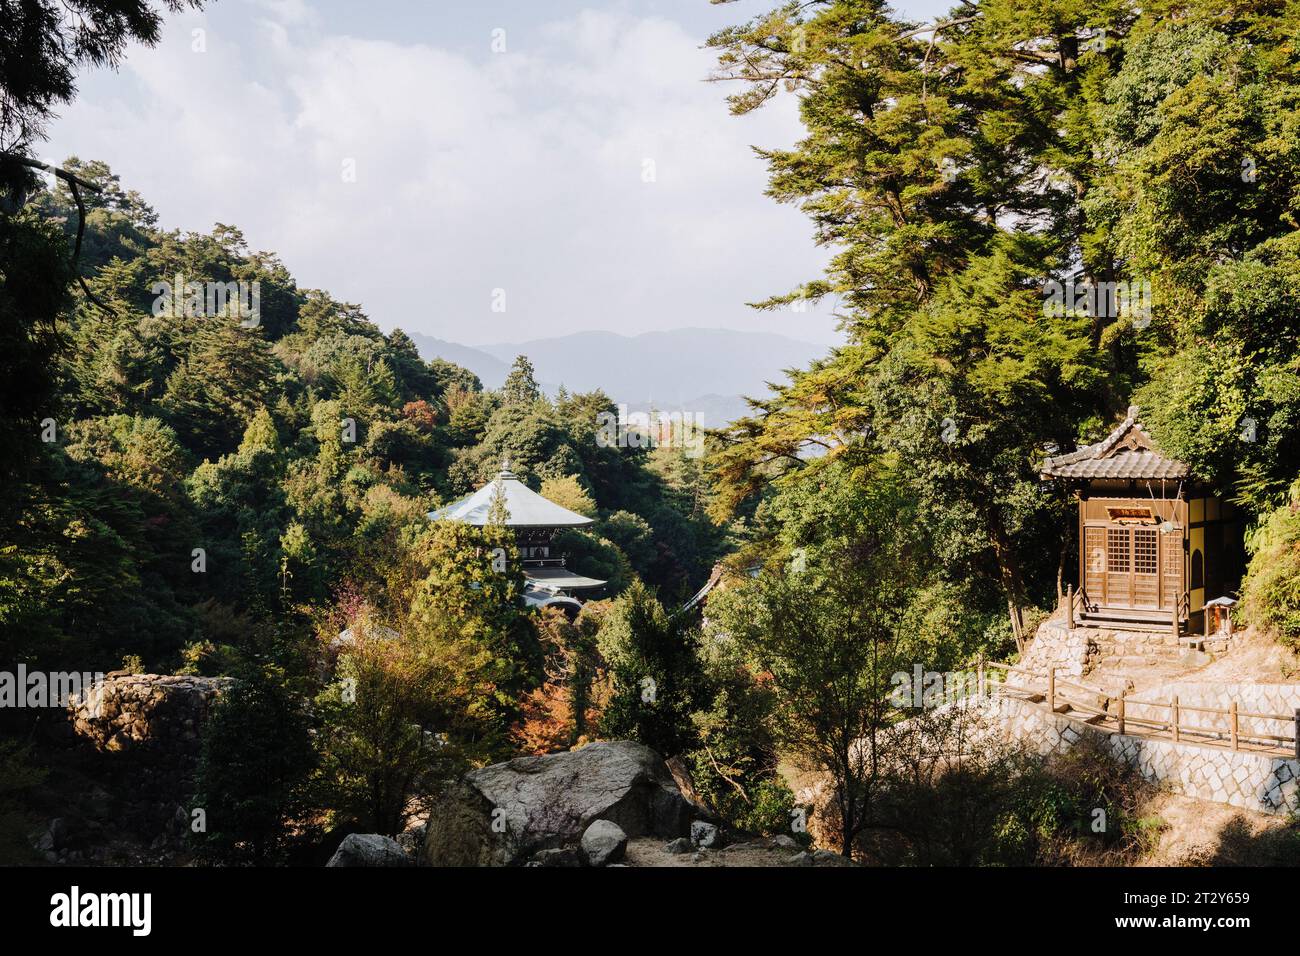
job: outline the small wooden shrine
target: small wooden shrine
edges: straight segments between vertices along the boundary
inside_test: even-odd
[[[1163,455],[1140,422],[1138,406],[1131,406],[1124,421],[1101,442],[1046,459],[1040,472],[1043,479],[1067,482],[1078,494],[1078,578],[1071,599],[1072,626],[1121,627],[1199,632],[1203,627],[1206,604],[1237,590],[1244,568],[1243,522],[1236,508],[1195,480],[1186,464]]]

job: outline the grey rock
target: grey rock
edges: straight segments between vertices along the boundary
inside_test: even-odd
[[[814,865],[813,856],[804,850],[789,857],[786,862],[788,866],[803,867],[809,867]]]
[[[795,849],[799,848],[799,843],[794,839],[787,835],[781,834],[771,838],[773,845],[780,848]]]
[[[671,854],[684,854],[692,851],[694,846],[688,837],[680,837],[666,843],[663,850]]]
[[[582,854],[589,866],[598,867],[621,860],[625,852],[628,839],[627,835],[618,825],[606,820],[597,820],[591,824],[583,834],[580,845]]]
[[[690,828],[690,837],[693,844],[703,848],[713,848],[720,847],[722,841],[718,827],[711,823],[696,820],[692,822]]]
[[[342,842],[336,852],[326,865],[328,867],[403,867],[411,865],[411,860],[394,839],[378,834],[350,834]]]
[[[397,842],[407,854],[413,857],[417,855],[424,841],[427,828],[425,824],[421,823],[410,827],[395,838]]]
[[[838,866],[842,867],[855,865],[852,860],[838,853],[829,850],[819,849],[812,852],[812,860],[814,865],[821,866]]]
[[[55,849],[65,849],[69,844],[71,831],[67,820],[63,818],[55,818],[50,820],[47,832]]]
[[[526,865],[546,867],[573,868],[580,867],[584,864],[578,851],[570,847],[564,848],[549,848],[538,851]]]
[[[645,746],[631,741],[596,742],[573,752],[520,758],[472,771],[444,791],[431,813],[420,861],[422,865],[445,866],[514,865],[532,857],[538,850],[577,844],[588,827],[598,819],[616,824],[630,839],[643,836],[676,837],[686,835],[697,810],[683,796],[660,756]]]

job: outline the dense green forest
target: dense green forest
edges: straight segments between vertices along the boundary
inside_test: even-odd
[[[963,4],[931,30],[868,0],[788,3],[709,38],[733,113],[762,109],[775,96],[797,96],[806,137],[789,148],[761,147],[772,200],[798,206],[834,255],[827,273],[755,305],[766,310],[823,297],[837,302],[847,343],[753,402],[752,414],[711,436],[704,459],[673,447],[611,447],[597,439],[605,394],[542,394],[524,355],[497,392],[451,362],[423,360],[403,331],[382,332],[358,306],[300,286],[274,253],[251,251],[238,227],[218,224],[207,234],[161,230],[157,212],[103,163],[68,158],[52,184],[23,162],[53,106],[73,96],[68,70],[115,60],[126,41],[155,42],[157,23],[104,22],[85,47],[47,45],[44,73],[3,50],[5,210],[0,218],[0,439],[0,659],[46,670],[130,670],[241,677],[207,733],[194,798],[225,821],[195,848],[216,862],[278,860],[290,844],[346,824],[399,833],[419,799],[464,766],[606,738],[632,738],[686,762],[702,795],[741,829],[786,831],[797,800],[779,769],[787,761],[833,779],[831,840],[889,862],[1049,862],[1086,806],[1133,817],[1132,794],[1079,769],[1063,778],[1008,754],[985,754],[957,797],[889,774],[862,748],[897,722],[892,674],[963,668],[973,655],[1014,656],[1075,574],[1074,509],[1064,490],[1038,478],[1044,456],[1101,438],[1134,402],[1163,447],[1249,515],[1255,556],[1244,589],[1249,620],[1284,643],[1300,644],[1300,97],[1293,2],[1160,3],[994,0]],[[532,488],[596,521],[559,537],[574,569],[611,584],[575,621],[524,610],[519,559],[507,531],[428,521],[427,512],[490,481],[504,457]],[[157,283],[245,283],[260,289],[256,324],[235,300],[216,316],[160,304]],[[1149,289],[1147,306],[1048,308],[1046,289],[1071,282]],[[5,744],[16,786],[5,813],[40,781],[40,750]],[[702,609],[678,610],[721,563],[722,581]],[[5,717],[14,740],[33,739],[26,715]],[[341,656],[330,641],[348,626],[357,644]],[[985,814],[973,829],[955,805]]]

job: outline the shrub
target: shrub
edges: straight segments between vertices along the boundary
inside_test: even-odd
[[[1300,481],[1292,487],[1290,501],[1267,515],[1250,537],[1249,545],[1252,555],[1242,589],[1245,615],[1252,624],[1293,649],[1300,649]]]
[[[210,863],[267,865],[281,861],[293,823],[306,811],[308,780],[315,761],[307,715],[299,698],[287,687],[282,672],[269,668],[248,668],[233,687],[223,693],[214,706],[203,731],[194,808],[202,810],[206,831],[191,834],[198,858]]]

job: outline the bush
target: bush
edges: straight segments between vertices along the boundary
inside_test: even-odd
[[[332,823],[360,826],[364,831],[395,835],[404,829],[415,801],[435,780],[463,769],[459,744],[490,735],[490,715],[484,712],[490,691],[473,674],[482,672],[491,659],[471,641],[424,633],[398,637],[358,620],[352,625],[354,644],[339,656],[337,681],[316,698],[321,717],[322,764],[319,776],[323,801],[335,817]]]
[[[890,762],[870,814],[870,826],[856,847],[866,859],[888,865],[963,866],[1120,865],[1130,863],[1152,846],[1160,824],[1144,816],[1141,810],[1156,790],[1134,770],[1114,759],[1102,742],[1086,736],[1068,751],[1043,758],[1017,745],[984,741],[971,748],[961,739],[961,718],[934,712],[910,722],[893,748],[908,756]]]
[[[36,855],[26,836],[35,818],[29,811],[27,803],[29,791],[43,783],[47,775],[46,770],[32,763],[30,747],[17,741],[0,739],[0,865],[17,865],[35,862]]]
[[[1291,501],[1270,513],[1252,534],[1249,542],[1252,555],[1242,589],[1245,615],[1252,624],[1291,648],[1300,650],[1300,481],[1291,489]]]
[[[191,834],[199,859],[216,864],[272,864],[282,860],[292,822],[301,818],[307,807],[307,785],[315,760],[307,715],[298,697],[285,685],[283,673],[271,668],[250,668],[216,702],[204,729],[193,808],[202,810],[206,831]]]
[[[610,607],[597,636],[599,651],[608,667],[611,693],[600,719],[599,732],[605,738],[637,740],[666,757],[680,754],[694,745],[696,734],[690,717],[700,690],[699,669],[695,654],[695,635],[682,619],[670,618],[651,590],[637,581]]]

